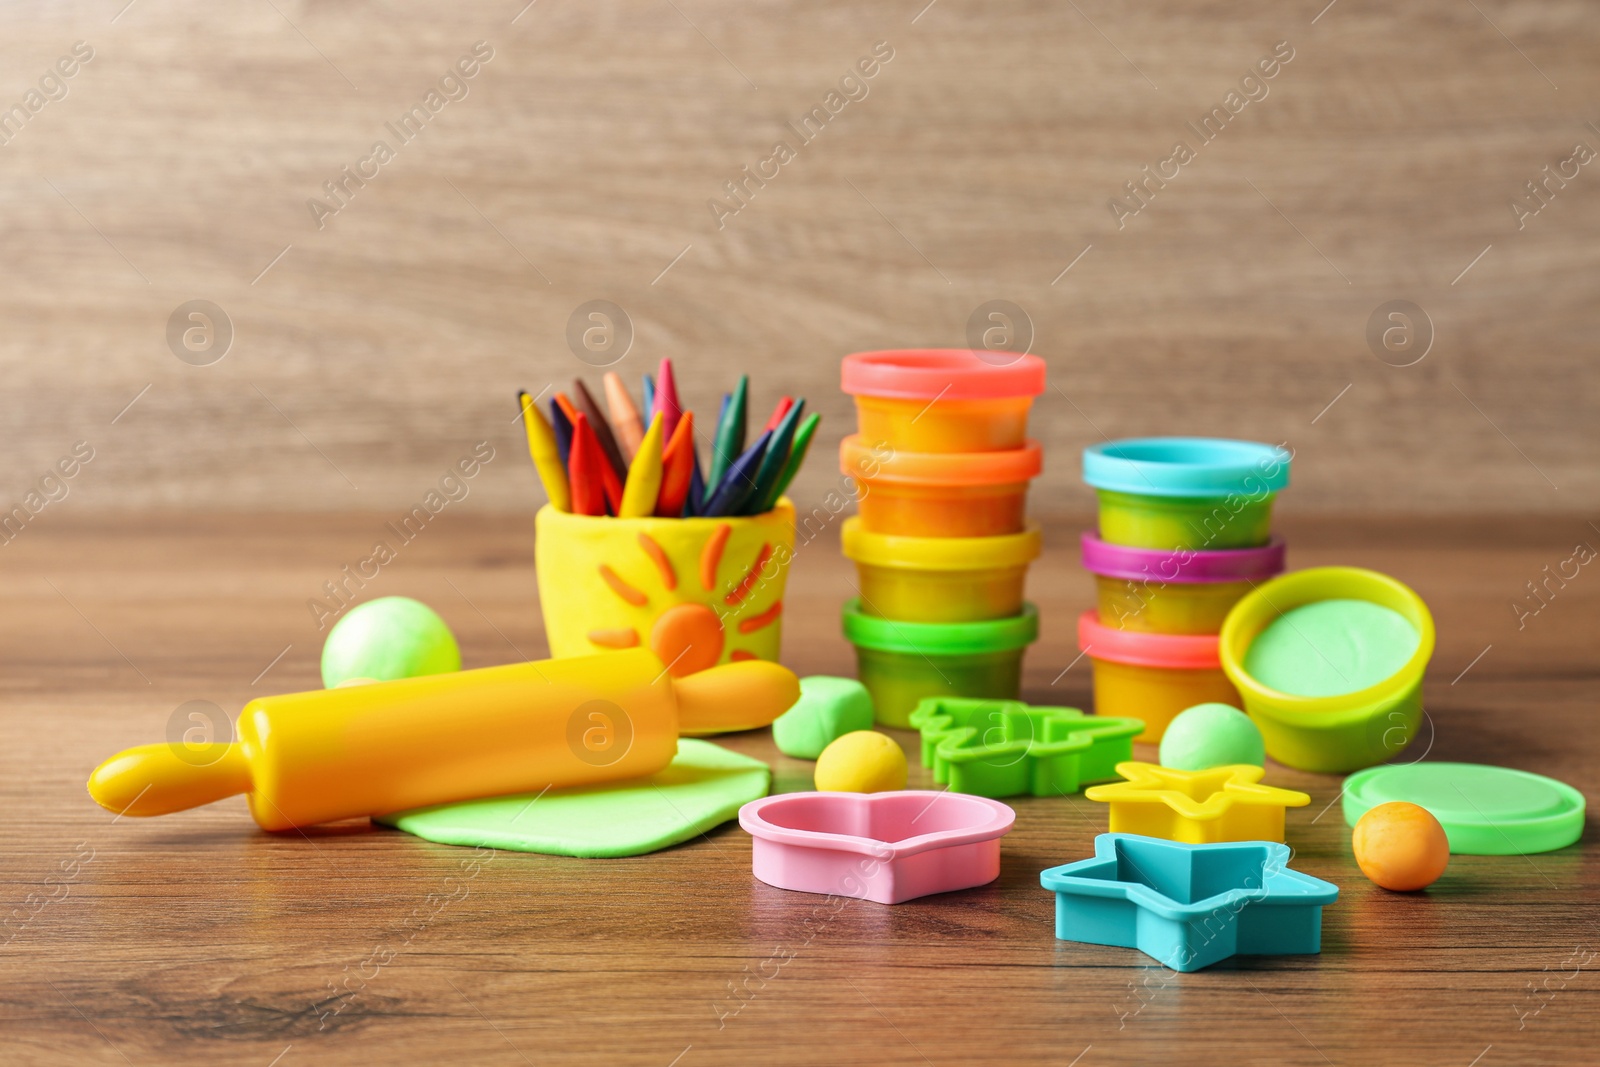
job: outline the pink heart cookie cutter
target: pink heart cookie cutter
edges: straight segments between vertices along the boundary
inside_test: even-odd
[[[1016,815],[1009,806],[991,799],[946,791],[908,790],[878,793],[814,792],[775,795],[747,803],[739,810],[739,824],[753,837],[752,868],[756,879],[785,890],[843,896],[893,904],[928,895],[981,886],[999,877],[1001,837],[1011,830]]]

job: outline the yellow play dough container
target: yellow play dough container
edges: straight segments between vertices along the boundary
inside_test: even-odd
[[[1094,712],[1098,715],[1144,720],[1147,729],[1134,740],[1158,743],[1172,719],[1187,708],[1204,703],[1240,704],[1238,692],[1222,669],[1216,635],[1157,634],[1118,629],[1102,624],[1091,609],[1079,617],[1079,647],[1093,663]]]
[[[866,615],[919,622],[961,622],[1012,617],[1022,612],[1024,583],[1028,566],[1040,554],[1042,539],[1038,524],[1030,524],[1024,533],[980,538],[933,537],[929,538],[876,534],[866,531],[856,516],[845,521],[841,536],[844,555],[856,563],[862,609]]]
[[[793,554],[795,512],[785,497],[772,510],[757,516],[706,518],[617,518],[579,515],[544,506],[536,516],[535,561],[540,600],[551,655],[558,658],[640,646],[653,650],[675,677],[723,663],[749,659],[778,660],[780,646],[782,603],[788,564]]]

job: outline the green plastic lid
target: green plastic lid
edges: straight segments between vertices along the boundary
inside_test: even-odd
[[[1035,641],[1038,634],[1038,615],[1033,603],[1025,603],[1020,615],[995,620],[943,623],[901,621],[866,615],[862,611],[857,597],[846,603],[843,609],[843,629],[845,637],[854,645],[874,650],[925,655],[972,655],[1021,649]]]
[[[1448,836],[1451,853],[1477,855],[1514,855],[1553,851],[1578,841],[1584,827],[1585,797],[1565,783],[1529,772],[1496,766],[1439,762],[1371,767],[1350,776],[1345,782],[1342,807],[1347,823],[1352,826],[1371,808],[1392,801],[1406,801],[1424,807],[1439,820]]]

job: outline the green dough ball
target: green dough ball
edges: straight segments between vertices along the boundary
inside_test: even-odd
[[[1260,731],[1244,712],[1223,703],[1205,703],[1186,709],[1173,719],[1165,731],[1159,746],[1159,761],[1162,766],[1182,770],[1196,771],[1224,765],[1243,764],[1263,765],[1265,757],[1264,744]]]
[[[827,676],[813,676],[800,679],[800,697],[796,704],[771,724],[774,741],[780,752],[790,757],[815,760],[832,741],[845,734],[872,728],[875,710],[865,686],[853,679]]]
[[[368,601],[353,608],[333,627],[324,645],[321,668],[324,685],[331,689],[353,678],[385,681],[459,671],[462,663],[457,643],[445,623],[431,608],[412,598],[393,596]]]

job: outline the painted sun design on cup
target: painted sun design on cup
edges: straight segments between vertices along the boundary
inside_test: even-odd
[[[541,595],[552,653],[558,656],[589,654],[609,649],[649,648],[676,678],[725,662],[777,658],[785,576],[794,538],[792,505],[785,501],[775,511],[759,517],[728,519],[606,519],[566,515],[541,516],[537,549]]]

